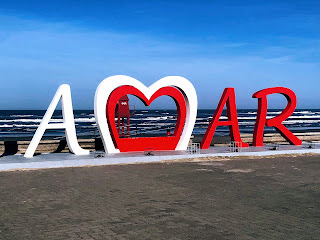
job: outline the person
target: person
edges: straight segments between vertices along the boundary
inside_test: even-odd
[[[170,128],[167,128],[167,136],[170,136],[171,135]]]

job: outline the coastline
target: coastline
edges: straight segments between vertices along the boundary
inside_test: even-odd
[[[31,140],[18,140],[13,138],[6,141],[0,141],[0,156],[5,155],[24,154]],[[35,153],[37,154],[44,153],[64,153],[69,151],[67,144],[64,138],[59,139],[61,140],[53,139],[44,139],[45,140],[41,140]],[[78,141],[81,147],[85,149],[89,149],[91,151],[103,151],[103,146],[100,138],[78,138]],[[280,134],[276,133],[266,133],[264,136],[264,142],[266,145],[271,144],[280,144],[287,145],[288,143],[282,138]],[[320,141],[320,132],[302,132],[300,133],[296,133],[294,134],[304,142]],[[229,136],[223,136],[215,135],[212,140],[211,146],[229,146],[231,141]],[[252,141],[252,134],[241,134],[242,140],[245,142],[250,144]],[[190,140],[194,143],[200,143],[204,135],[194,135]]]

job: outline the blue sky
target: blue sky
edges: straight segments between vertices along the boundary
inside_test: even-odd
[[[123,74],[133,77],[148,85],[163,77],[170,75],[178,75],[188,78],[194,85],[198,94],[199,108],[215,108],[225,87],[232,87],[236,89],[237,104],[239,108],[256,108],[257,100],[250,98],[254,92],[268,87],[281,86],[290,88],[297,93],[299,108],[320,108],[320,1],[197,1],[25,1],[1,1],[0,8],[0,109],[46,109],[59,85],[64,83],[71,84],[74,109],[93,109],[93,100],[96,87],[105,78],[112,75]],[[270,107],[274,108],[283,107],[285,103],[284,97],[271,96]],[[164,97],[154,103],[153,107],[171,108],[173,104]]]

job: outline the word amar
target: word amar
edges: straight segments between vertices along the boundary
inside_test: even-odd
[[[138,151],[143,151],[149,148],[156,150],[186,150],[196,119],[198,102],[196,92],[192,84],[187,79],[177,76],[170,76],[160,79],[148,88],[137,80],[128,76],[119,75],[106,78],[98,86],[95,94],[94,105],[94,112],[96,121],[106,153],[112,153]],[[177,108],[177,123],[173,134],[169,136],[131,138],[133,137],[120,138],[114,121],[116,104],[121,97],[130,94],[136,96],[147,106],[151,104],[153,100],[161,96],[166,95],[173,99]],[[298,138],[281,123],[291,116],[295,109],[297,104],[297,99],[295,94],[292,90],[282,87],[275,87],[262,90],[254,93],[252,97],[258,99],[257,117],[253,134],[253,146],[263,146],[263,135],[265,126],[274,127],[290,144],[297,145],[301,145],[302,141]],[[82,155],[89,154],[89,150],[82,149],[77,140],[73,112],[70,85],[64,84],[59,87],[30,143],[24,156],[28,158],[33,156],[36,149],[44,133],[48,129],[65,129],[66,139],[71,152],[78,155]],[[237,142],[238,147],[248,147],[249,145],[243,142],[240,135],[237,113],[235,94],[234,88],[226,88],[223,93],[212,119],[200,145],[201,149],[208,149],[214,135],[215,131],[218,126],[229,126],[231,140]],[[268,105],[267,96],[272,94],[281,94],[286,97],[288,103],[282,113],[270,119],[267,119],[267,107]],[[62,107],[63,123],[49,123],[60,99]],[[227,110],[227,121],[222,121],[219,119],[225,106]]]

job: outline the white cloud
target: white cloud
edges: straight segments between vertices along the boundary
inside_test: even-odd
[[[99,82],[110,75],[121,74],[126,74],[139,79],[148,85],[160,78],[169,75],[180,75],[188,78],[193,82],[198,92],[200,107],[209,108],[215,108],[224,87],[236,87],[238,102],[239,107],[256,107],[256,100],[251,99],[252,93],[260,89],[279,85],[291,88],[297,92],[298,97],[303,98],[307,96],[306,101],[311,102],[310,97],[315,101],[320,102],[318,91],[320,72],[320,61],[299,61],[299,57],[304,55],[312,48],[318,48],[311,45],[306,45],[301,48],[288,48],[280,45],[253,47],[248,43],[234,42],[190,42],[178,40],[174,41],[165,40],[154,35],[148,35],[140,33],[127,33],[111,31],[96,31],[78,28],[66,23],[49,23],[11,19],[8,25],[1,28],[0,53],[0,77],[5,83],[0,92],[0,101],[11,101],[19,108],[29,108],[35,106],[46,108],[59,84],[66,83],[71,84],[75,108],[92,108],[94,91]],[[20,23],[19,28],[9,28],[9,24],[14,25]],[[16,98],[20,98],[20,104],[12,100]]]

